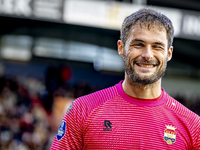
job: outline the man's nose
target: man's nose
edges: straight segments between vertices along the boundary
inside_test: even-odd
[[[153,57],[152,50],[150,46],[146,46],[143,50],[142,57],[143,58],[147,60],[151,60]]]

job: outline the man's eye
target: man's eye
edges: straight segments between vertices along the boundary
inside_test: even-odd
[[[159,49],[163,49],[163,47],[159,46],[153,46],[153,48]]]
[[[136,44],[133,45],[139,47],[145,46],[141,43],[138,43]]]

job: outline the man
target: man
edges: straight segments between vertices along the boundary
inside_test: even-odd
[[[174,29],[171,22],[166,16],[151,9],[142,9],[125,18],[121,30],[121,40],[118,41],[118,53],[124,58],[125,74],[125,80],[112,87],[79,98],[72,103],[63,119],[51,148],[52,150],[71,149],[143,149],[147,150],[151,149],[162,150],[200,150],[200,117],[182,105],[177,101],[168,95],[161,87],[161,79],[166,69],[167,63],[172,57],[172,53],[173,49],[172,45]]]

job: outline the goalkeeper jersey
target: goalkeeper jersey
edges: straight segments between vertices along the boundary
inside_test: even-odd
[[[171,97],[162,88],[162,93],[159,98],[151,100],[140,99],[129,96],[122,89],[122,81],[114,86],[76,99],[69,107],[64,117],[53,142],[50,150],[68,150],[103,149],[140,150],[138,149],[147,150],[153,149],[156,150],[200,150],[200,117]]]

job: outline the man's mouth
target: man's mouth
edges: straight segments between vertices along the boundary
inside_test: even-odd
[[[137,66],[145,68],[152,68],[156,66],[156,64],[146,64],[140,63],[136,63]]]

